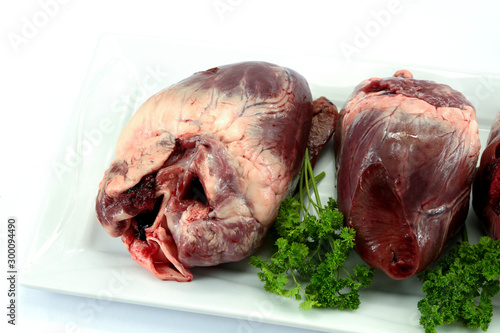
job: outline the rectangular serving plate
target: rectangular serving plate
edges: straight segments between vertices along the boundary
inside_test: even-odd
[[[99,182],[113,158],[115,145],[121,131],[136,109],[152,94],[198,71],[230,63],[251,60],[267,61],[291,68],[305,76],[310,85],[314,98],[325,96],[341,108],[356,85],[366,78],[390,76],[400,69],[408,69],[418,78],[448,84],[465,95],[476,106],[483,150],[492,121],[500,107],[500,76],[487,73],[465,73],[440,69],[342,58],[309,53],[301,53],[247,46],[239,46],[124,35],[104,35],[98,43],[60,153],[52,168],[50,186],[29,257],[20,277],[23,286],[86,297],[132,303],[326,331],[366,333],[387,332],[421,333],[417,303],[422,298],[421,283],[416,277],[394,282],[378,271],[372,286],[362,291],[360,308],[354,312],[322,309],[300,310],[296,301],[267,293],[248,260],[206,268],[193,268],[194,280],[189,283],[166,282],[158,280],[131,259],[120,239],[111,239],[96,220],[94,206]],[[332,145],[323,151],[316,168],[316,172],[325,171],[328,176],[320,183],[320,192],[323,199],[336,194]],[[482,232],[472,210],[467,221],[472,241],[477,241]],[[500,302],[498,296],[494,300],[494,317],[489,329],[493,332],[500,330]],[[467,332],[461,325],[454,324],[441,328],[439,332]],[[350,264],[361,262],[354,252]],[[259,251],[265,253],[265,247]]]

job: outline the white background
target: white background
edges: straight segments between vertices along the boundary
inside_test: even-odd
[[[9,216],[17,217],[17,239],[20,264],[28,251],[34,227],[40,222],[38,218],[52,163],[61,146],[66,124],[69,120],[99,37],[104,33],[118,33],[231,43],[251,46],[277,47],[292,51],[311,51],[343,56],[346,61],[353,57],[471,72],[500,74],[500,25],[498,21],[500,2],[472,0],[436,1],[263,1],[240,0],[174,1],[163,0],[127,1],[38,0],[4,1],[0,4],[1,33],[0,38],[1,111],[0,132],[0,212],[1,258],[6,258],[6,223]],[[8,326],[9,332],[25,329],[41,332],[66,332],[73,321],[82,324],[74,330],[80,332],[92,331],[209,332],[238,332],[239,320],[110,302],[90,323],[79,321],[75,310],[83,302],[81,298],[18,287],[18,327]],[[0,326],[6,327],[6,280],[2,278],[0,290]],[[301,330],[256,323],[250,327],[261,332],[297,332]],[[0,259],[2,270],[6,269],[4,259]]]

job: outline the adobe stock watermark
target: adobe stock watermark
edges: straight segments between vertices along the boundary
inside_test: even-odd
[[[106,305],[115,299],[115,297],[125,291],[126,288],[134,283],[135,278],[129,274],[123,269],[122,271],[114,270],[111,272],[111,276],[105,288],[99,290],[96,295],[96,298],[92,299],[89,298],[84,300],[77,306],[76,313],[78,316],[79,320],[72,321],[66,324],[64,331],[68,333],[76,333],[81,331],[81,327],[94,321],[98,315],[100,313],[104,310]]]
[[[498,87],[495,87],[495,83],[492,74],[486,77],[482,76],[478,78],[478,82],[473,89],[473,95],[468,97],[473,106],[478,107],[481,101],[485,101],[490,98],[497,93]]]
[[[273,316],[276,308],[275,304],[269,300],[263,300],[258,303],[255,310],[249,313],[247,319],[242,321],[237,327],[236,332],[239,333],[251,333],[258,332],[260,327],[265,320],[265,319]]]
[[[290,303],[294,303],[293,306],[297,305],[293,299],[280,296],[273,295],[272,298],[262,300],[257,303],[254,310],[248,313],[246,319],[241,320],[239,324],[236,328],[236,333],[257,333],[261,331],[261,327],[263,323],[269,322],[269,318],[270,319],[275,316],[277,310],[286,306],[290,306]]]
[[[116,119],[118,115],[123,113],[132,114],[135,110],[136,105],[145,98],[146,93],[154,90],[161,89],[160,85],[165,83],[165,79],[169,77],[169,72],[161,69],[159,65],[153,67],[146,67],[146,73],[138,85],[134,87],[128,92],[121,95],[115,100],[111,107],[111,113],[106,117],[100,119],[96,127],[88,129],[84,129],[82,135],[76,142],[82,142],[78,145],[68,145],[64,154],[63,160],[54,162],[52,166],[56,176],[59,181],[64,181],[64,176],[73,170],[80,167],[85,159],[93,153],[97,147],[99,147],[106,137],[116,131]]]
[[[34,13],[28,16],[24,16],[20,18],[21,24],[19,32],[8,32],[6,36],[16,54],[19,52],[21,46],[27,44],[39,34],[41,30],[45,28],[53,18],[54,18],[59,14],[61,6],[66,5],[71,1],[69,0],[41,0],[37,1],[38,7]]]
[[[221,20],[225,20],[226,14],[232,12],[243,3],[243,0],[216,0],[214,1],[213,1],[212,5],[217,14],[220,19]]]
[[[403,12],[404,8],[403,2],[410,2],[413,0],[389,0],[384,8],[370,11],[370,19],[361,26],[356,26],[354,29],[354,35],[351,42],[341,42],[339,46],[343,55],[348,62],[350,62],[352,56],[361,54],[363,50],[367,48],[373,41],[377,37],[381,34],[383,30],[388,28],[393,21],[394,16],[401,14]]]

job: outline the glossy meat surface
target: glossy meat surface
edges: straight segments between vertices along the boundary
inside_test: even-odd
[[[387,275],[395,279],[407,278],[423,270],[438,257],[447,241],[461,228],[468,212],[471,184],[480,148],[475,110],[462,94],[445,85],[429,81],[413,79],[412,73],[402,70],[389,78],[365,80],[357,87],[340,114],[336,129],[334,146],[336,155],[339,209],[345,215],[347,224],[357,230],[356,249],[362,258],[373,267],[383,270]]]
[[[487,234],[491,237],[496,240],[500,239],[500,147],[500,112],[499,112],[491,128],[486,147],[481,156],[480,164],[475,177],[473,187],[473,206],[474,210],[484,227]]]
[[[152,96],[136,112],[119,137],[114,160],[101,181],[96,202],[97,217],[104,228],[112,237],[120,237],[135,260],[159,278],[167,280],[190,281],[193,277],[188,267],[205,266],[240,260],[253,252],[275,219],[280,204],[292,187],[299,171],[308,139],[313,115],[312,97],[306,80],[293,70],[262,62],[245,62],[214,68],[200,72]]]

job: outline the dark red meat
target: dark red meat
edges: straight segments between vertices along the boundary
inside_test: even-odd
[[[463,95],[448,86],[429,81],[415,80],[408,71],[398,71],[394,77],[382,79],[375,78],[364,81],[357,87],[339,116],[334,141],[336,155],[339,209],[346,216],[346,223],[357,230],[356,249],[362,258],[370,265],[381,270],[394,279],[402,279],[420,272],[439,256],[445,244],[462,226],[468,211],[471,184],[480,148],[475,110]]]
[[[311,129],[307,147],[311,157],[311,163],[313,167],[317,161],[319,154],[333,135],[337,118],[338,118],[338,111],[335,105],[325,97],[321,97],[313,101],[313,117]]]
[[[491,128],[486,147],[481,156],[480,164],[475,177],[473,187],[473,208],[483,225],[488,235],[494,239],[500,239],[500,147],[500,111],[496,119]]]

